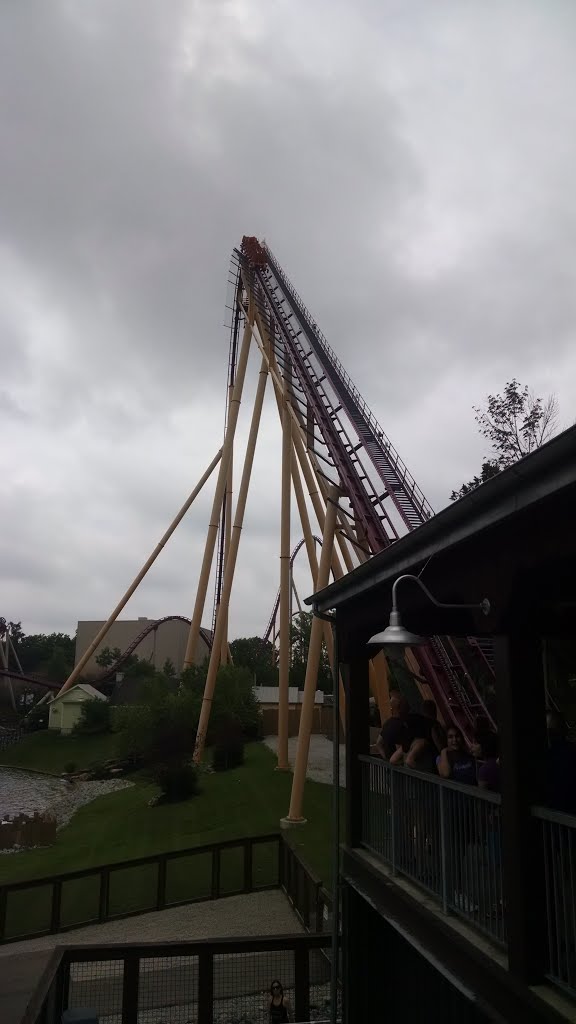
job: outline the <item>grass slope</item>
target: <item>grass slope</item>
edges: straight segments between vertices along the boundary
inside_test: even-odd
[[[55,774],[61,774],[68,763],[73,762],[78,769],[87,767],[92,764],[112,758],[115,754],[116,738],[112,733],[87,737],[74,735],[62,737],[56,732],[51,730],[42,730],[24,737],[21,742],[0,751],[0,765],[8,765],[28,768]]]
[[[0,884],[21,881],[227,840],[279,831],[279,819],[288,809],[292,774],[274,772],[275,758],[263,744],[247,745],[245,765],[230,772],[202,776],[202,795],[182,803],[151,808],[147,803],[158,790],[136,778],[134,787],[99,798],[78,811],[52,847],[0,857]],[[290,834],[290,840],[302,858],[326,884],[330,884],[331,787],[307,781],[305,799],[306,826]],[[70,759],[84,765],[102,757],[102,737],[83,739],[74,757],[68,750],[73,738],[49,738],[46,732],[31,737],[18,747],[4,753],[5,761],[15,765],[17,748],[20,765],[35,768],[50,764],[53,770]],[[151,908],[155,900],[156,870],[154,866],[113,873],[110,895],[112,913]],[[10,936],[47,927],[50,891],[38,888],[11,894],[7,911]],[[169,866],[168,884],[169,900],[175,901],[209,894],[210,863],[204,855],[177,861]],[[95,877],[65,884],[63,924],[68,925],[97,916],[99,878]],[[225,851],[222,862],[223,892],[241,888],[241,851]],[[270,846],[255,852],[255,881],[264,885],[275,875],[275,852]]]

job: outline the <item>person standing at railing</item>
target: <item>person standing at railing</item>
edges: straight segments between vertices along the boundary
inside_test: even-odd
[[[559,712],[550,709],[546,716],[547,724],[548,746],[546,769],[546,804],[551,808],[571,814],[576,814],[576,745],[568,739],[568,730],[565,720]]]
[[[497,734],[491,731],[482,730],[475,733],[474,740],[471,748],[477,764],[477,779],[479,787],[494,792],[500,792],[500,777],[499,740]]]
[[[383,724],[377,742],[371,750],[371,752],[387,761],[391,760],[396,751],[406,743],[407,735],[407,722],[410,711],[410,707],[405,697],[399,691],[391,690],[390,695],[390,716]]]
[[[466,750],[462,731],[454,726],[450,726],[447,731],[447,745],[441,752],[437,760],[437,767],[439,775],[444,778],[466,785],[476,786],[477,782],[476,764],[474,756]]]

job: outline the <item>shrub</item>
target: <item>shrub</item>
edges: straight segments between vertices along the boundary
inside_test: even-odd
[[[213,744],[216,735],[217,723],[224,718],[232,716],[240,722],[243,735],[247,739],[260,739],[262,732],[262,718],[259,704],[255,695],[253,674],[249,669],[232,665],[224,665],[219,668],[213,700],[211,719],[206,742]],[[207,662],[200,666],[192,666],[184,671],[181,678],[183,691],[195,695],[200,702],[202,698],[207,670]]]
[[[44,705],[33,708],[25,717],[23,721],[24,728],[28,731],[36,731],[48,728],[49,709],[49,705]]]
[[[71,774],[75,772],[77,767],[75,762],[67,762],[64,766],[64,773],[67,774]]]
[[[236,767],[244,763],[244,741],[241,724],[238,719],[231,717],[219,719],[215,729],[215,741],[213,753],[213,771],[225,771]]]
[[[115,728],[118,733],[118,748],[121,755],[137,759],[146,765],[163,765],[175,762],[183,763],[191,754],[194,748],[200,701],[196,694],[189,692],[172,693],[161,683],[154,681],[143,685],[142,703],[138,705],[126,705],[115,708]]]
[[[73,731],[75,734],[90,735],[94,735],[109,732],[111,731],[111,712],[109,702],[98,698],[94,698],[86,701],[82,704],[81,716]]]
[[[161,790],[165,802],[177,802],[198,795],[199,789],[197,771],[191,764],[173,762],[157,766],[154,773],[154,780]]]

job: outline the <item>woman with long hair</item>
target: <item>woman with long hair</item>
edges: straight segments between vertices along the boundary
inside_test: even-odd
[[[275,980],[271,983],[270,990],[269,1019],[270,1024],[287,1024],[289,1021],[289,1013],[288,1015],[289,1004],[284,995],[283,985],[277,980]]]

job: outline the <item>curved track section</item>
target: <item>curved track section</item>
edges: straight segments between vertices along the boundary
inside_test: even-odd
[[[178,615],[172,615],[163,617],[148,624],[137,636],[114,663],[98,675],[89,680],[91,684],[104,682],[110,679],[134,653],[146,637],[156,630],[164,623],[172,621],[180,621],[189,625],[191,620],[186,617]],[[0,676],[9,677],[15,681],[27,682],[57,691],[63,686],[63,682],[55,683],[34,676],[21,674],[5,670],[0,670]],[[201,628],[200,633],[210,650],[212,642],[212,634],[208,629]]]
[[[375,554],[387,547],[406,532],[417,528],[434,514],[429,503],[338,359],[269,248],[251,237],[244,237],[241,250],[235,250],[245,297],[240,299],[245,314],[249,294],[253,295],[260,318],[272,342],[275,360],[299,422],[311,460],[326,479],[339,484],[342,494],[340,504],[367,553]],[[449,637],[435,637],[417,652],[417,659],[443,713],[468,733],[478,716],[491,718],[459,650]]]
[[[279,611],[280,601],[280,589],[279,587],[274,604],[263,639],[266,642],[274,631],[274,624]],[[305,543],[305,538],[302,538],[295,547],[292,552],[290,558],[290,567],[292,567],[295,559],[300,550]],[[313,540],[322,548],[322,543],[321,538],[313,534]]]

